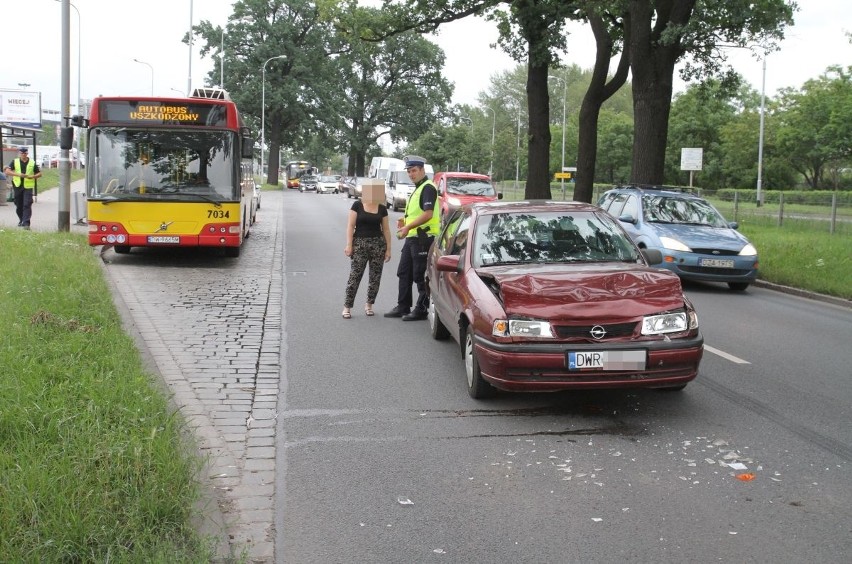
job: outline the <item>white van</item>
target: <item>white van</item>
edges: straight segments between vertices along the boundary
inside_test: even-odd
[[[406,170],[391,170],[385,180],[385,197],[388,208],[394,211],[405,209],[408,199],[413,192],[415,187],[413,183],[410,179]]]
[[[386,179],[390,170],[404,170],[404,161],[400,159],[389,157],[374,157],[371,162],[367,177],[372,178]]]

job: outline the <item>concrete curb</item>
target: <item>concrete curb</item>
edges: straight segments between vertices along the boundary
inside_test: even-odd
[[[843,298],[821,294],[792,287],[782,285],[760,280],[756,280],[753,284],[754,286],[792,295],[806,298],[847,308],[852,308],[852,300],[848,300]]]

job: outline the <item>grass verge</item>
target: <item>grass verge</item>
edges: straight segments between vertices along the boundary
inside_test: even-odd
[[[199,536],[192,526],[193,507],[200,490],[195,478],[201,466],[178,414],[169,409],[168,402],[144,368],[133,341],[124,331],[95,256],[81,235],[66,233],[48,234],[0,229],[0,278],[4,283],[0,298],[0,366],[4,367],[0,388],[0,553],[4,561],[78,562],[82,561],[209,562],[212,544]]]

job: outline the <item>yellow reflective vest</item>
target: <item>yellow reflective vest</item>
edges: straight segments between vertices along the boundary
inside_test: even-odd
[[[425,210],[420,209],[420,196],[424,187],[428,185],[432,186],[437,192],[437,188],[432,181],[427,179],[417,187],[409,198],[405,210],[405,217],[406,221],[419,217]],[[439,204],[436,198],[435,206],[431,219],[424,224],[418,227],[424,230],[431,236],[436,236],[440,229],[440,213]],[[416,237],[418,234],[416,228],[409,231],[407,237]]]
[[[11,167],[13,171],[31,176],[35,174],[35,163],[33,159],[28,159],[25,170],[21,166],[22,164],[20,158],[15,158],[12,162]],[[13,182],[13,185],[17,185],[21,182],[22,187],[26,189],[31,189],[35,187],[35,179],[30,179],[18,178],[18,182]]]

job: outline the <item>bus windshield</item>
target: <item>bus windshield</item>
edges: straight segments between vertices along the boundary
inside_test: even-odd
[[[91,131],[87,183],[87,194],[90,199],[162,199],[170,201],[180,200],[183,195],[193,202],[201,198],[217,201],[235,201],[240,199],[239,183],[235,181],[236,168],[234,163],[239,161],[239,146],[235,141],[235,134],[229,131],[153,130],[136,130],[123,127],[96,127]]]

